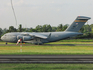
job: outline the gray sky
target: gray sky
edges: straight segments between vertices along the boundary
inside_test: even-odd
[[[22,24],[24,28],[25,27],[29,27],[27,28],[33,27],[33,28],[37,26],[38,25],[50,24],[52,26],[57,26],[62,23],[62,24],[66,25],[64,24],[70,24],[74,21],[77,16],[87,16],[93,18],[93,0],[12,0],[14,7],[18,23],[17,24],[16,26],[15,20],[11,6],[11,2],[10,2],[11,0],[4,0],[0,0],[0,28],[9,28],[9,26],[13,26],[17,28],[20,25],[18,24]],[[91,24],[93,23],[93,19],[92,19],[87,23]]]

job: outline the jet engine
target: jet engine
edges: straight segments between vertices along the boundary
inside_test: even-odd
[[[30,36],[26,36],[18,35],[17,37],[18,41],[20,39],[22,39],[22,41],[28,41],[33,39],[34,38]]]
[[[33,37],[29,36],[23,36],[23,41],[28,41],[33,39]]]

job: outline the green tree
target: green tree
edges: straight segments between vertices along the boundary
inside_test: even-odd
[[[22,25],[20,23],[18,30],[20,32],[22,32]]]
[[[63,27],[62,23],[61,25],[60,23],[58,27],[57,26],[57,31],[62,31]]]
[[[2,35],[5,35],[3,34],[7,33],[7,29],[5,27],[2,31]]]
[[[88,25],[84,25],[84,33],[91,32],[91,28],[90,25],[86,24]]]
[[[17,29],[12,26],[10,26],[8,32],[17,32]]]
[[[69,25],[67,23],[65,26],[64,24],[62,31],[65,31]]]
[[[39,25],[37,26],[36,27],[36,31],[38,32],[42,32],[42,27],[43,26]]]
[[[93,32],[93,24],[90,25],[91,28],[91,32]]]
[[[52,32],[52,28],[51,25],[47,25],[47,32]]]
[[[47,25],[43,25],[42,30],[44,31],[42,32],[47,32]]]
[[[2,29],[0,27],[0,39],[2,34]]]
[[[37,30],[32,28],[31,27],[30,32],[37,32]]]
[[[55,32],[57,31],[57,27],[52,27],[52,31]]]
[[[52,27],[49,25],[45,24],[44,26],[43,24],[42,31],[43,32],[51,32],[52,31]]]

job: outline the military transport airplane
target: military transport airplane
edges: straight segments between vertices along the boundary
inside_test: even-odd
[[[84,34],[82,33],[80,33],[78,32],[83,25],[90,19],[92,19],[90,17],[80,16],[78,16],[75,20],[65,31],[61,32],[31,32],[33,33],[29,32],[15,32],[7,33],[1,37],[2,40],[6,42],[14,42],[19,43],[20,41],[30,43],[37,44],[41,44],[51,42],[53,42],[64,39],[75,36]]]

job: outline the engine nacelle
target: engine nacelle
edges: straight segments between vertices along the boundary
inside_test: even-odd
[[[17,38],[18,39],[23,39],[23,36],[22,35],[18,35]]]
[[[29,36],[23,36],[23,41],[28,41],[33,39],[33,37]]]
[[[28,41],[33,39],[33,37],[29,36],[24,36],[21,35],[17,36],[17,39],[22,39],[24,41]]]

